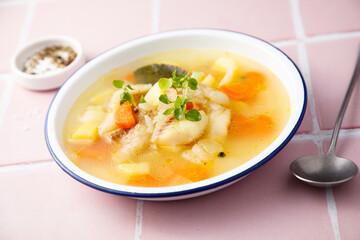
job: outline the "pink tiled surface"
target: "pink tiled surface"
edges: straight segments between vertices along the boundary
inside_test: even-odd
[[[129,239],[134,238],[136,210],[136,202],[129,199],[92,190],[68,177],[54,162],[45,164],[32,166],[19,170],[9,170],[0,174],[0,191],[3,195],[0,199],[0,239],[16,240],[29,239]]]
[[[315,35],[332,33],[345,32],[352,32],[360,30],[360,16],[359,12],[360,6],[360,1],[356,0],[319,0],[315,1],[309,0],[299,0],[300,9],[302,14],[303,23],[305,27],[305,31],[307,35]]]
[[[249,1],[245,0],[228,0],[224,1],[210,0],[200,0],[196,1],[186,0],[180,2],[175,0],[161,1],[159,19],[159,30],[162,31],[173,29],[206,27],[204,28],[218,28],[242,32],[257,36],[266,40],[280,40],[294,38],[295,34],[292,19],[290,1],[276,0],[269,2],[264,8],[264,1],[258,0]],[[280,11],[283,14],[273,14]]]
[[[31,24],[29,35],[29,39],[37,38],[46,35],[56,35],[58,34],[71,36],[81,42],[88,59],[92,58],[106,50],[128,40],[151,33],[151,1],[145,0],[136,0],[132,1],[122,0],[93,1],[81,0],[74,1],[70,0],[62,1],[45,1],[38,3],[35,16]]]
[[[0,30],[1,34],[0,41],[0,52],[1,56],[0,61],[0,73],[4,73],[9,71],[10,67],[9,60],[11,56],[16,49],[18,44],[23,24],[24,24],[25,16],[27,7],[27,3],[23,5],[7,6],[0,6]]]
[[[331,129],[334,125],[338,111],[341,105],[341,101],[344,96],[354,68],[357,55],[357,51],[356,50],[359,45],[360,37],[346,39],[334,40],[323,42],[316,42],[307,44],[308,54],[310,61],[310,71],[319,122],[321,129]],[[342,125],[343,128],[351,128],[360,126],[360,111],[348,111],[344,118]],[[357,86],[349,103],[349,109],[356,109],[360,101],[360,85]]]
[[[143,239],[240,239],[333,239],[331,222],[328,216],[325,191],[321,189],[310,188],[300,183],[293,178],[288,170],[291,160],[304,154],[317,154],[317,147],[309,141],[290,144],[269,163],[265,165],[236,184],[213,194],[195,199],[178,202],[159,203],[155,202],[145,202],[143,213]]]
[[[282,0],[270,1],[200,0],[196,1],[154,0],[119,1],[52,0],[0,0],[0,220],[0,239],[133,239],[137,240],[160,239],[292,239],[357,240],[359,235],[360,208],[359,176],[344,185],[328,190],[313,188],[302,184],[290,174],[289,167],[292,160],[302,155],[319,153],[322,139],[326,145],[339,108],[354,66],[357,48],[360,41],[359,0],[334,1]],[[44,122],[48,107],[56,91],[38,92],[27,90],[9,80],[10,72],[9,64],[10,56],[20,44],[42,36],[58,34],[71,36],[79,40],[83,45],[87,60],[120,43],[151,33],[191,27],[219,28],[248,33],[272,42],[292,58],[304,75],[307,84],[309,104],[303,121],[293,140],[269,162],[244,179],[225,189],[199,198],[170,202],[143,202],[94,190],[72,179],[55,164],[47,150],[44,138]],[[360,100],[360,90],[358,85],[353,95],[342,126],[347,131],[342,131],[337,149],[339,155],[353,159],[359,166],[360,118],[357,106]]]
[[[32,161],[40,161],[52,159],[46,147],[44,136],[44,124],[47,111],[52,100],[56,92],[52,91],[39,92],[28,90],[16,84],[15,85],[11,94],[10,104],[7,107],[0,129],[0,153],[1,151],[0,165],[9,165]],[[19,151],[19,146],[21,146],[21,151]]]

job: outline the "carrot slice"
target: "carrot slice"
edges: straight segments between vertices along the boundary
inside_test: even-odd
[[[147,174],[140,177],[129,180],[127,183],[132,186],[150,187],[153,187],[158,185],[156,178],[150,174]]]
[[[190,164],[183,167],[174,167],[173,170],[174,172],[179,174],[187,179],[188,179],[194,182],[203,180],[208,178],[209,176],[209,171],[208,167],[203,165],[204,164],[191,163]]]
[[[254,97],[262,88],[263,90],[264,83],[264,79],[263,75],[257,72],[248,72],[243,75],[244,80],[240,82],[238,82],[226,84],[220,87],[219,90],[223,92],[227,95],[232,99],[245,101],[250,99]]]
[[[134,113],[133,108],[130,102],[128,101],[119,106],[116,110],[114,114],[114,119],[116,124],[120,127],[126,129],[134,127],[136,124],[135,116]]]
[[[125,80],[133,84],[135,84],[135,78],[134,73],[132,73],[128,74],[126,77],[125,75]]]
[[[106,141],[100,140],[101,141],[97,141],[91,144],[79,147],[80,148],[76,150],[77,154],[82,158],[91,159],[99,161],[106,159],[108,159],[111,155],[111,147]]]
[[[260,137],[271,132],[274,129],[275,125],[273,119],[268,116],[264,115],[259,115],[251,117],[247,117],[239,114],[234,114],[231,119],[230,125],[229,128],[229,135],[238,137],[245,136],[249,136]]]

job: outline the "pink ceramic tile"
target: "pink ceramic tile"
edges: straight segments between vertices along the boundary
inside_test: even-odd
[[[53,162],[48,163],[5,171],[0,173],[0,191],[3,195],[0,199],[0,239],[18,240],[27,239],[35,239],[39,240],[52,239],[85,239],[89,240],[106,239],[134,239],[136,211],[136,201],[122,197],[101,192],[86,186],[76,181],[65,173]]]
[[[351,39],[335,40],[309,43],[307,47],[310,66],[310,72],[313,89],[319,122],[321,129],[331,129],[334,125],[340,106],[345,94],[347,87],[352,75],[355,64],[360,38],[353,38]],[[345,128],[360,127],[360,113],[357,109],[360,101],[360,87],[358,84],[351,99],[341,127]]]
[[[341,239],[355,239],[359,238],[360,234],[359,224],[360,220],[360,187],[359,189],[360,182],[360,178],[359,173],[355,178],[349,181],[349,182],[337,187],[333,189],[338,215],[338,219]],[[344,137],[340,136],[337,146],[336,152],[338,156],[344,157],[353,160],[360,168],[360,158],[359,160],[360,150],[359,148],[360,144],[360,136],[352,137]],[[327,140],[326,145],[327,147],[329,144]]]
[[[1,35],[0,40],[0,72],[10,72],[10,66],[9,62],[12,55],[15,51],[19,43],[19,39],[24,21],[25,18],[27,5],[23,5],[5,6],[0,6],[0,31]]]
[[[201,0],[197,1],[185,0],[180,3],[174,0],[161,1],[159,20],[159,31],[186,28],[218,28],[248,33],[267,40],[277,40],[294,38],[294,34],[293,23],[291,13],[290,2],[281,0],[267,1],[256,0],[252,1],[240,0],[225,0],[221,1],[211,0]]]
[[[7,107],[3,121],[0,127],[0,150],[1,156],[0,161],[0,165],[8,165],[22,162],[48,160],[51,158],[46,146],[44,136],[44,123],[48,108],[53,97],[54,97],[55,91],[42,92],[30,91],[16,84],[15,84],[9,105]]]
[[[309,103],[308,101],[304,118],[301,124],[299,129],[298,129],[297,133],[308,133],[313,131],[313,122],[311,113],[309,107]],[[288,55],[297,66],[300,71],[303,72],[299,63],[298,56],[298,50],[297,46],[288,46],[284,47],[280,47],[280,48],[284,53]]]
[[[315,1],[309,0],[300,0],[299,3],[301,15],[305,30],[306,35],[312,35],[334,33],[339,32],[360,31],[360,1],[356,0],[319,0]]]
[[[35,15],[30,28],[30,39],[36,38],[45,35],[52,35],[57,34],[70,36],[80,41],[84,48],[85,54],[88,59],[93,57],[104,51],[121,43],[143,35],[149,34],[151,30],[151,1],[143,0],[130,1],[122,0],[109,0],[105,2],[100,0],[93,1],[79,0],[75,1],[69,0],[57,1],[42,2],[38,3]]]
[[[288,145],[282,152],[269,162],[241,181],[223,190],[198,198],[173,202],[144,202],[141,240],[154,239],[268,239],[316,239],[323,240],[334,239],[332,225],[327,210],[326,194],[324,190],[307,186],[297,180],[290,174],[289,167],[291,161],[296,158],[305,154],[314,154],[318,152],[317,148],[312,142],[296,142]]]

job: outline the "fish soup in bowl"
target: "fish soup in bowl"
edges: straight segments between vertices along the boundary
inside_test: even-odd
[[[201,40],[202,36],[191,30],[185,30],[152,35],[139,42],[119,50],[116,48],[94,59],[73,75],[59,92],[50,108],[47,123],[47,129],[51,121],[52,108],[61,108],[66,114],[54,122],[58,126],[56,143],[60,149],[55,150],[48,132],[47,137],[48,146],[55,159],[64,170],[81,182],[104,191],[137,198],[159,200],[178,199],[201,195],[221,188],[238,180],[268,160],[288,142],[300,124],[305,106],[305,89],[301,76],[290,60],[286,57],[281,61],[289,61],[290,69],[281,70],[284,66],[279,65],[280,71],[293,71],[294,76],[288,75],[295,84],[284,81],[284,77],[273,71],[279,71],[276,67],[272,69],[257,60],[251,55],[241,54],[241,51],[231,51],[214,43],[202,47],[199,41],[192,46],[180,39],[188,37]],[[200,30],[208,34],[241,44],[239,40],[230,37],[245,38],[243,45],[257,43],[265,45],[278,54],[278,50],[260,40],[241,34],[216,30]],[[170,44],[166,48],[158,44],[168,37]],[[297,92],[295,87],[300,87],[300,94],[294,96],[290,94]],[[61,98],[69,103],[56,103],[57,98]],[[70,89],[76,89],[78,95],[72,96]],[[159,48],[149,52],[147,45]],[[130,59],[125,58],[130,48]],[[144,52],[139,51],[138,46],[143,46]],[[54,115],[60,111],[53,110]],[[90,76],[88,82],[84,79]]]

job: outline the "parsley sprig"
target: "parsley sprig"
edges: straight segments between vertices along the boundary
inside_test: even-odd
[[[176,70],[174,70],[171,78],[161,78],[159,81],[159,85],[160,89],[164,92],[172,87],[176,89],[183,89],[185,96],[182,98],[178,95],[175,101],[170,101],[167,94],[162,94],[159,98],[160,101],[166,104],[174,103],[174,107],[168,109],[163,112],[164,115],[170,115],[173,111],[175,119],[179,121],[185,116],[185,120],[186,119],[190,121],[201,121],[201,115],[198,110],[194,109],[187,110],[187,103],[192,100],[192,96],[188,96],[188,88],[193,90],[197,90],[198,81],[199,80],[193,77],[189,77],[189,73],[186,75],[180,74],[178,77],[176,74]],[[193,73],[192,76],[197,75]]]
[[[130,90],[135,90],[130,86],[132,85],[126,85],[125,87],[125,82],[121,80],[113,80],[113,84],[116,88],[123,89],[123,91],[120,96],[120,105],[127,101],[128,101],[131,103],[134,108],[135,106],[135,104],[134,99],[132,95],[129,91]],[[140,102],[145,102],[145,101],[142,95],[141,98]]]

